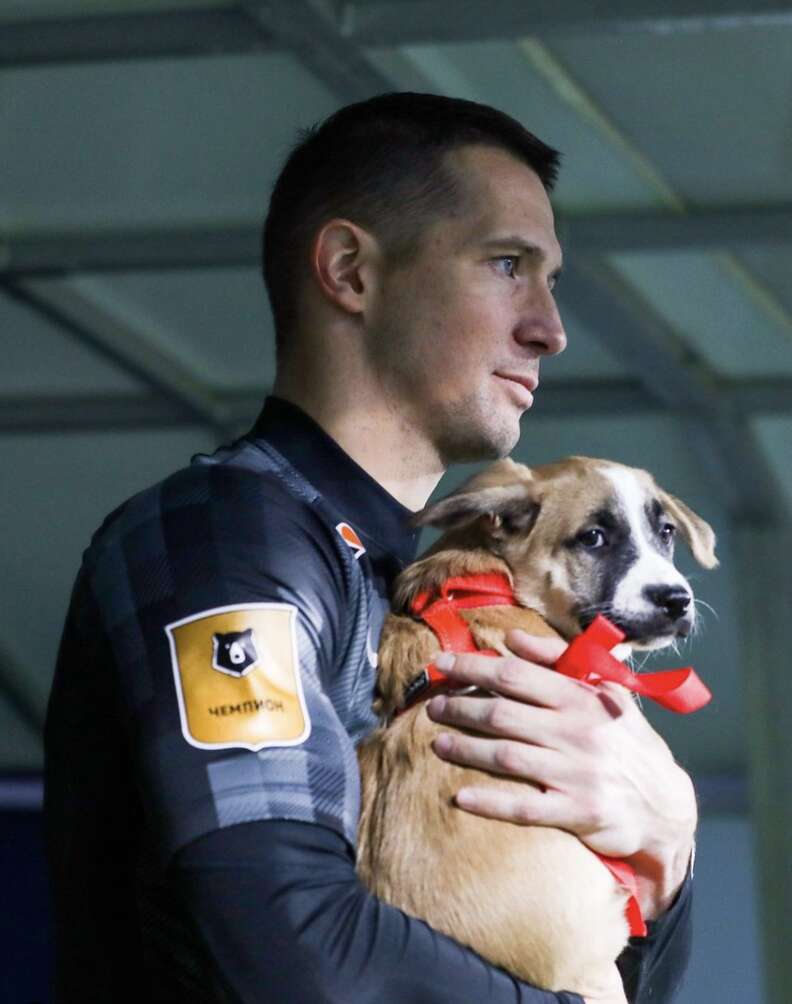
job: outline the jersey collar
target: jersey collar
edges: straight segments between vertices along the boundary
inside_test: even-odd
[[[398,501],[348,455],[334,439],[299,406],[277,396],[267,396],[260,414],[248,437],[252,439],[261,438],[272,444],[327,501],[363,536],[396,556],[403,565],[413,561],[417,552],[419,532],[407,524],[413,512]]]

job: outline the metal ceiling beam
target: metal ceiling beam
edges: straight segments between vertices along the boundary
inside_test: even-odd
[[[361,51],[357,41],[342,37],[339,31],[339,23],[332,10],[320,0],[275,0],[267,4],[253,3],[244,4],[252,19],[260,24],[266,34],[295,56],[299,62],[341,100],[348,104],[394,89],[394,82],[374,68]]]
[[[454,5],[452,17],[446,0],[392,0],[388,2],[342,3],[336,21],[338,34],[355,46],[392,46],[406,44],[477,41],[558,34],[730,30],[760,25],[792,25],[792,3],[769,0],[622,0],[593,4],[584,0],[473,0]],[[285,0],[274,0],[270,4],[252,3],[214,10],[199,6],[175,11],[148,12],[3,20],[0,32],[0,67],[210,55],[271,50],[290,43],[281,36],[275,39],[267,33],[283,12],[286,17],[294,4]],[[258,30],[251,23],[250,11],[260,16]],[[317,31],[322,43],[321,20],[308,32]],[[297,31],[302,33],[301,14],[297,9]],[[325,20],[330,20],[329,4],[324,3]]]
[[[4,22],[0,34],[0,67],[209,55],[279,50],[293,52],[303,65],[344,100],[351,101],[394,88],[392,82],[380,74],[366,59],[355,42],[341,37],[332,9],[318,0],[272,0],[268,3],[250,1],[231,8],[216,10],[197,9],[75,17],[41,18]]]
[[[83,227],[78,231],[45,231],[0,237],[0,276],[12,277],[50,275],[59,273],[182,269],[189,268],[258,266],[261,259],[261,225],[232,225],[224,226],[121,228],[92,231]]]
[[[21,394],[0,396],[0,434],[42,433],[51,434],[85,431],[115,431],[121,429],[170,428],[197,424],[194,415],[174,402],[154,394],[106,394]],[[569,417],[619,416],[667,412],[667,407],[658,396],[649,394],[639,381],[630,379],[549,381],[544,381],[530,415],[531,422]],[[792,378],[718,381],[718,395],[731,409],[747,416],[767,414],[792,415]],[[231,431],[242,431],[252,423],[269,388],[222,391],[204,388],[205,398],[213,400],[224,416],[224,425]]]
[[[621,415],[666,412],[669,407],[659,394],[647,394],[646,381],[624,378],[557,380],[543,380],[530,414],[532,421],[544,418],[562,418],[566,416]],[[745,416],[776,415],[792,415],[792,376],[777,378],[717,379],[712,382],[713,392],[719,403],[734,413]]]
[[[375,46],[496,40],[512,40],[527,36],[648,32],[667,34],[671,32],[742,28],[759,25],[792,25],[792,3],[769,0],[637,0],[610,0],[606,3],[593,3],[587,0],[471,0],[455,5],[451,16],[445,0],[385,0],[385,2],[350,3],[344,5],[344,32],[359,44]]]
[[[259,267],[261,254],[261,225],[236,224],[211,226],[179,226],[66,231],[42,231],[6,235],[0,239],[0,276],[20,277],[75,272],[124,271],[222,267]],[[727,207],[684,214],[631,212],[558,217],[558,231],[563,245],[571,254],[669,250],[706,250],[792,244],[792,206],[780,205],[748,209]]]
[[[727,393],[734,408],[745,414],[777,415],[790,413],[792,409],[792,378],[771,378],[769,379],[736,381]]]
[[[159,429],[203,425],[208,421],[178,402],[161,394],[104,394],[17,395],[0,398],[0,434],[96,432],[154,428]],[[205,401],[210,402],[212,409],[222,414],[222,428],[217,430],[225,437],[234,436],[251,424],[263,402],[266,390],[232,394],[215,392],[204,386],[200,391]]]
[[[743,525],[777,525],[789,519],[782,493],[751,432],[739,407],[722,393],[721,384],[670,325],[614,268],[596,259],[574,260],[565,270],[562,300],[639,379],[647,392],[684,422],[691,448],[735,521]]]
[[[0,397],[0,434],[40,433],[45,434],[142,428],[166,428],[195,424],[195,417],[173,402],[151,394],[72,394],[50,395],[27,394]],[[610,380],[602,382],[587,381],[547,382],[539,393],[532,420],[580,415],[629,414],[662,410],[660,403],[647,396],[638,382],[629,380]],[[226,425],[239,432],[250,425],[260,409],[268,388],[224,392],[203,391],[222,409]]]
[[[61,433],[114,431],[129,429],[168,428],[196,425],[197,421],[194,415],[176,403],[162,396],[151,394],[26,394],[0,398],[0,433],[13,434],[39,433],[50,434]]]
[[[177,359],[161,350],[143,333],[120,319],[64,280],[30,279],[17,282],[6,282],[0,289],[5,294],[45,319],[145,385],[176,408],[186,413],[192,421],[211,426],[222,438],[230,429],[222,409],[206,391],[202,383]]]
[[[633,251],[684,250],[706,251],[792,244],[792,205],[781,204],[749,208],[728,206],[680,213],[662,212],[620,212],[569,217],[559,214],[558,228],[562,243],[569,251],[601,254]]]
[[[0,22],[0,67],[179,57],[188,57],[269,50],[276,46],[253,24],[245,13],[236,9],[213,10],[197,7],[188,10],[129,13],[47,18],[41,17]]]

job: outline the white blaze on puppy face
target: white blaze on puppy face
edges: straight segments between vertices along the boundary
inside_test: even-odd
[[[657,613],[657,607],[646,594],[647,587],[681,587],[690,594],[690,588],[684,576],[675,568],[669,555],[664,553],[649,519],[648,508],[652,500],[638,476],[630,469],[615,467],[603,467],[602,472],[611,481],[617,494],[624,518],[628,521],[631,542],[635,548],[636,558],[614,590],[612,601],[614,612],[624,618],[645,618]],[[691,623],[695,611],[691,608],[690,615]]]

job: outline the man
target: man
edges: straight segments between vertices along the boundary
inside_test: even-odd
[[[59,943],[60,1001],[253,1002],[257,1004],[391,1002],[580,1002],[580,997],[523,986],[463,948],[370,896],[354,876],[354,845],[359,793],[354,746],[371,728],[376,646],[393,577],[415,556],[416,538],[407,525],[451,462],[505,456],[519,440],[519,422],[536,386],[540,358],[562,351],[566,339],[552,294],[561,259],[548,197],[559,157],[512,119],[486,106],[429,95],[393,94],[343,109],[303,140],[290,157],[274,188],[265,232],[264,269],[276,324],[278,365],[275,389],[250,435],[135,497],[108,518],[87,551],[65,627],[47,725],[47,813]],[[535,755],[540,746],[553,754],[553,779],[543,796],[529,786],[519,803],[488,801],[477,791],[459,793],[460,810],[571,829],[597,851],[630,859],[636,870],[651,936],[630,946],[619,963],[631,1000],[669,1001],[684,969],[689,940],[689,878],[695,807],[690,782],[632,703],[616,691],[605,705],[593,690],[550,673],[560,648],[516,633],[509,638],[515,659],[458,658],[456,670],[504,696],[497,722],[474,697],[431,702],[436,719],[470,726],[483,735],[438,743],[438,755],[540,781],[548,779]],[[625,1000],[616,968],[612,992],[600,1004]],[[555,698],[542,699],[551,678]]]

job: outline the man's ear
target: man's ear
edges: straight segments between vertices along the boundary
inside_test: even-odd
[[[370,294],[374,268],[378,265],[381,255],[378,243],[373,235],[350,220],[337,217],[324,224],[314,238],[311,255],[311,269],[322,293],[326,299],[345,312],[351,314],[361,314],[366,307],[367,298]]]

